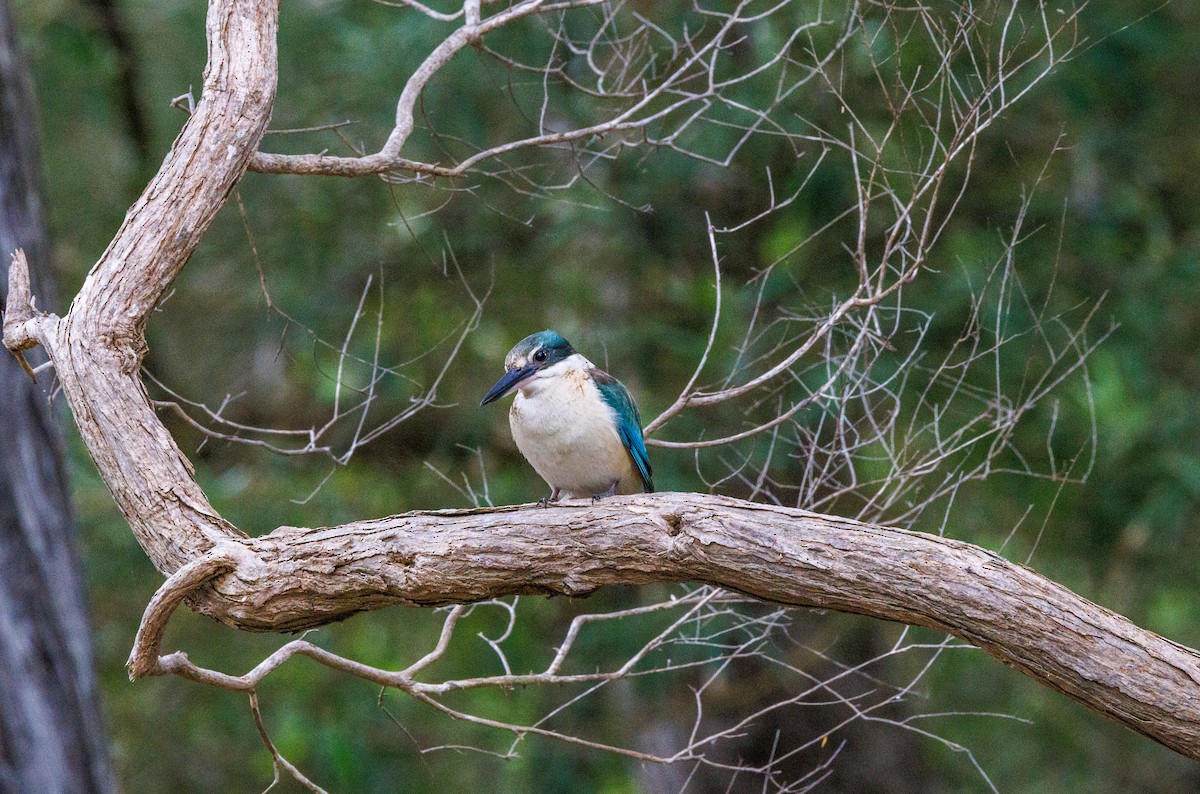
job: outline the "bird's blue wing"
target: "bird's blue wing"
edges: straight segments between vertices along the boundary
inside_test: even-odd
[[[590,373],[605,403],[614,410],[617,417],[617,428],[619,436],[635,464],[642,479],[646,492],[653,492],[652,471],[643,437],[638,409],[624,385],[614,377],[599,369],[592,369]]]

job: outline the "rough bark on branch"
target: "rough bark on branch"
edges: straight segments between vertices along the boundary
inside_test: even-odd
[[[276,85],[276,0],[212,0],[208,21],[210,56],[202,99],[155,177],[84,284],[65,318],[19,311],[5,318],[5,342],[13,348],[40,342],[50,354],[85,444],[142,546],[160,571],[170,574],[208,553],[231,569],[192,592],[193,609],[244,630],[294,631],[390,604],[447,604],[517,593],[585,594],[601,586],[666,581],[703,581],[780,603],[842,610],[949,631],[1086,706],[1196,759],[1200,754],[1200,654],[1145,630],[1023,567],[981,548],[952,540],[715,496],[662,494],[608,500],[601,504],[422,512],[323,529],[280,528],[263,537],[249,539],[217,514],[194,479],[190,465],[154,412],[139,376],[145,322],[256,151],[269,119]],[[27,294],[27,269],[14,267],[11,295]]]
[[[962,638],[1048,686],[1187,755],[1200,758],[1200,654],[1143,629],[1034,572],[985,549],[964,542],[718,496],[670,493],[605,500],[602,504],[419,512],[325,529],[280,528],[263,537],[241,541],[248,560],[214,583],[214,616],[242,628],[295,631],[389,603],[433,605],[476,601],[516,593],[586,594],[600,587],[664,581],[706,582],[778,603],[834,609],[939,629]]]

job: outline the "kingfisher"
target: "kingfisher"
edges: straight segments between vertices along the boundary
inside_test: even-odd
[[[505,375],[482,397],[481,407],[517,391],[509,413],[511,431],[518,449],[551,488],[551,494],[538,502],[544,506],[561,498],[592,498],[593,502],[611,495],[653,491],[652,472],[643,438],[639,411],[624,385],[573,349],[569,342],[555,331],[547,330],[530,335],[515,345],[505,357]]]

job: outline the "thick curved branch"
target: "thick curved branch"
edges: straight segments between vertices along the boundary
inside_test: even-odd
[[[161,572],[170,574],[222,541],[243,536],[217,514],[192,476],[192,468],[150,405],[138,370],[145,351],[144,330],[148,317],[194,251],[207,227],[243,173],[269,122],[276,84],[278,0],[223,0],[211,3],[206,24],[210,55],[201,98],[153,180],[130,210],[112,242],[87,277],[65,318],[35,317],[21,325],[20,332],[46,347],[88,450],[140,543]]]
[[[230,625],[250,630],[297,631],[391,603],[427,606],[478,601],[513,594],[541,593],[580,596],[605,586],[671,581],[704,582],[782,604],[833,609],[942,630],[980,647],[996,658],[1092,709],[1191,757],[1200,759],[1200,654],[1143,629],[1021,565],[965,542],[719,496],[670,493],[607,500],[600,504],[418,512],[324,529],[280,528],[265,536],[241,541],[247,553],[230,572],[216,580],[204,612]]]

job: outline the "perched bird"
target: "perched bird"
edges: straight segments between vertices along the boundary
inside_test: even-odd
[[[623,384],[575,351],[563,337],[550,329],[528,336],[512,348],[505,360],[506,373],[482,399],[482,406],[517,391],[509,415],[512,434],[518,448],[553,491],[541,504],[567,498],[593,497],[593,501],[611,495],[653,491],[652,473],[642,434],[638,409]]]

